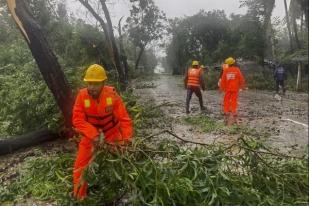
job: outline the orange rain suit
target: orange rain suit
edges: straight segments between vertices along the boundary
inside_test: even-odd
[[[238,93],[239,89],[240,89],[244,88],[245,82],[244,78],[239,68],[235,66],[231,66],[229,67],[224,69],[223,72],[220,84],[220,89],[225,92],[223,108],[224,112],[224,114],[227,114],[231,112],[234,116],[235,115],[237,114],[237,109]]]
[[[83,136],[80,142],[78,151],[74,166],[73,174],[74,194],[76,198],[81,200],[85,198],[87,194],[87,183],[82,178],[83,171],[87,166],[92,157],[94,147],[92,142],[100,135],[100,131],[104,131],[105,141],[108,143],[117,143],[119,144],[130,141],[133,133],[132,122],[128,114],[120,96],[118,95],[113,87],[104,86],[98,99],[93,99],[88,93],[86,88],[80,90],[75,101],[73,109],[73,124],[76,130]]]

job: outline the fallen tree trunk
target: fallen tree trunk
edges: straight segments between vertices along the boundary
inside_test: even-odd
[[[28,8],[25,1],[19,0],[7,0],[8,7],[11,13],[13,18],[25,39],[37,64],[42,75],[48,87],[51,91],[55,99],[57,104],[62,112],[65,120],[65,125],[67,128],[71,128],[71,114],[73,102],[73,98],[72,91],[58,61],[56,56],[53,52],[43,34],[41,27],[35,20]]]
[[[73,133],[72,130],[71,114],[73,102],[73,96],[72,91],[58,61],[56,56],[53,52],[43,34],[41,27],[37,23],[23,0],[7,0],[7,4],[13,18],[16,23],[29,47],[43,77],[48,87],[51,91],[64,117],[65,122],[65,126],[62,132],[66,137],[71,137]],[[36,145],[46,141],[54,140],[59,137],[59,135],[47,130],[41,130],[27,134],[0,140],[0,155],[11,153],[18,149]]]
[[[0,140],[0,155],[8,154],[13,152],[19,149],[40,144],[44,142],[54,140],[60,137],[57,133],[52,132],[48,130],[40,130],[38,131],[32,132],[27,134],[13,137],[8,137],[10,138]]]

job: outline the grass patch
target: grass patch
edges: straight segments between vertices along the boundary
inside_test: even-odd
[[[198,115],[200,116],[193,116],[185,117],[184,120],[187,123],[195,126],[201,129],[202,131],[203,132],[208,133],[216,131],[224,126],[221,124],[210,118],[206,116]]]
[[[200,129],[201,129],[202,132],[207,133],[217,133],[234,134],[238,134],[245,131],[246,130],[248,130],[249,129],[239,125],[225,126],[226,125],[222,122],[220,122],[212,118],[208,117],[204,115],[199,115],[197,116],[193,116],[185,117],[184,120],[186,123],[194,126]]]

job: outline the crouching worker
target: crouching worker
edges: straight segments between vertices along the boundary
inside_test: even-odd
[[[117,93],[113,87],[104,85],[107,78],[105,70],[101,65],[93,64],[87,70],[84,79],[87,85],[87,87],[79,91],[74,104],[72,121],[75,128],[82,136],[79,146],[78,151],[74,165],[73,176],[73,183],[74,187],[73,194],[79,200],[83,200],[87,195],[87,183],[82,179],[83,172],[88,165],[92,157],[95,146],[96,148],[100,143],[99,139],[100,133],[104,133],[104,141],[109,144],[125,145],[131,140],[133,132],[132,126],[132,122],[123,103],[121,98]]]

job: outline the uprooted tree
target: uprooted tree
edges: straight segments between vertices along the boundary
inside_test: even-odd
[[[51,91],[64,117],[64,120],[66,135],[70,134],[72,124],[71,121],[71,113],[73,102],[73,98],[72,91],[57,59],[50,47],[42,32],[40,25],[36,23],[32,15],[24,1],[20,0],[7,0],[7,4],[13,18],[27,43],[45,81],[48,87]],[[5,154],[13,151],[17,149],[33,145],[59,137],[59,135],[47,130],[42,130],[30,134],[22,135],[21,136],[0,141],[0,154]]]

